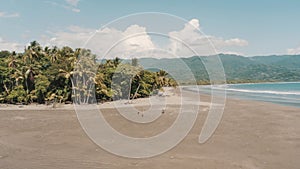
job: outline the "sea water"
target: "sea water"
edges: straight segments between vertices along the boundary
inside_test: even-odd
[[[183,88],[192,91],[198,91],[205,94],[211,94],[212,88],[215,95],[221,94],[222,90],[226,90],[227,97],[232,98],[238,98],[250,100],[262,101],[285,105],[292,106],[300,107],[300,82],[281,82],[279,83],[262,83],[240,84],[231,84],[224,86],[215,86],[211,85],[203,86],[187,86]]]

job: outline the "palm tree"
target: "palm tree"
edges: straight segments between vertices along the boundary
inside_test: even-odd
[[[39,61],[42,56],[44,56],[44,52],[43,52],[42,48],[38,42],[34,41],[32,42],[31,42],[29,46],[26,48],[25,49],[24,55],[23,56],[23,60],[25,63],[29,63],[31,64],[35,61]]]
[[[116,58],[112,60],[107,60],[99,65],[96,61],[96,57],[90,50],[78,48],[74,50],[68,46],[61,48],[55,47],[46,47],[42,48],[38,42],[32,41],[25,49],[23,53],[7,52],[0,52],[0,102],[12,103],[21,102],[27,103],[34,101],[42,104],[46,100],[58,99],[64,102],[74,100],[75,103],[94,103],[95,100],[106,101],[111,100],[115,93],[116,94],[129,100],[138,97],[148,97],[154,89],[158,89],[164,86],[169,85],[173,82],[165,71],[161,71],[156,73],[144,70],[138,64],[136,59],[132,59],[132,64],[122,63],[120,58]],[[113,84],[114,78],[118,79],[121,84]]]
[[[116,67],[121,63],[121,59],[117,57],[113,60],[114,67],[115,66]]]
[[[57,46],[55,46],[51,49],[45,49],[45,53],[47,53],[47,57],[48,56],[51,63],[55,63],[61,56],[60,51]]]
[[[15,68],[17,67],[18,61],[16,57],[16,53],[15,52],[11,52],[13,53],[8,57],[8,67]]]
[[[156,73],[156,82],[159,88],[167,85],[167,77],[168,73],[166,71],[162,70],[160,70],[160,71]]]

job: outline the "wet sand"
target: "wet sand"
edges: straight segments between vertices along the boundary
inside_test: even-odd
[[[270,103],[231,99],[227,99],[224,114],[222,120],[213,136],[204,144],[198,144],[198,137],[208,112],[208,104],[201,105],[199,115],[194,126],[188,135],[179,145],[167,152],[155,157],[144,159],[130,159],[116,156],[105,151],[99,147],[88,138],[79,123],[72,105],[67,105],[54,109],[49,106],[10,106],[0,105],[0,169],[50,169],[54,168],[69,169],[97,168],[102,169],[132,169],[139,168],[150,169],[165,168],[180,169],[184,168],[189,169],[300,169],[300,108],[283,106]],[[120,132],[133,137],[148,137],[161,132],[170,126],[176,117],[178,106],[172,106],[156,121],[150,124],[144,125],[129,123],[120,116],[116,110],[108,107],[103,111],[104,116],[113,127]],[[201,96],[202,102],[210,102],[209,96]],[[141,105],[140,109],[146,108]]]

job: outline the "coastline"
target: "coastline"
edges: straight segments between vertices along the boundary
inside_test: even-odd
[[[74,104],[56,103],[55,107],[53,104],[49,105],[43,104],[34,103],[27,105],[14,104],[10,104],[0,103],[0,110],[3,109],[26,109],[37,110],[42,109],[40,110],[49,109],[65,109],[70,110],[74,108]],[[272,103],[279,105],[282,105],[295,107],[299,107],[299,106],[291,104],[286,104],[275,102],[264,100],[257,100],[245,97],[241,97],[235,96],[235,97],[227,95],[226,98],[242,100],[253,101],[263,102]],[[199,92],[193,89],[188,88],[191,87],[195,86],[204,87],[210,87],[213,85],[183,85],[178,87],[179,89],[180,87],[182,91],[187,91],[201,94],[202,95],[210,95],[201,91]],[[229,86],[239,85],[264,84],[287,84],[300,83],[300,82],[268,82],[248,83],[224,84],[224,85]],[[237,92],[246,93],[245,96],[247,96],[247,93],[271,94],[275,94],[273,93],[262,91],[251,91],[248,89],[229,89],[225,88],[227,93],[231,91]],[[148,99],[147,97],[145,98],[141,98],[130,100],[130,102],[138,102],[136,103],[144,102],[140,100],[143,100]],[[96,105],[100,105],[104,104],[105,105],[110,104],[116,101],[108,101],[103,103],[99,103]],[[171,87],[164,87],[164,89],[168,91],[168,93]],[[283,92],[279,91],[275,93],[285,93],[287,92]],[[121,101],[122,102],[127,102],[127,100],[123,100],[125,101]]]
[[[116,156],[105,151],[93,143],[84,132],[77,119],[75,111],[70,106],[54,109],[30,109],[26,107],[14,109],[0,109],[0,168],[6,169],[37,168],[45,169],[56,168],[113,168],[129,169],[134,168],[156,168],[160,167],[177,169],[186,168],[200,168],[211,169],[215,168],[246,169],[279,169],[283,168],[296,169],[300,166],[298,158],[300,154],[300,113],[300,109],[292,107],[263,102],[234,99],[229,98],[226,102],[224,114],[220,124],[213,136],[205,144],[199,144],[197,140],[208,112],[208,105],[202,104],[196,123],[186,138],[178,146],[163,154],[149,159],[129,159]],[[103,115],[116,131],[134,137],[149,137],[161,132],[168,128],[175,120],[178,107],[173,105],[158,119],[152,123],[140,125],[131,123],[121,117],[116,109],[108,107],[104,108]],[[210,96],[201,94],[200,98],[203,103],[210,102]],[[193,97],[196,93],[188,92],[189,97]],[[138,105],[136,101],[133,105]]]
[[[223,94],[222,90],[225,90],[227,98],[239,99],[253,101],[259,101],[273,103],[281,105],[291,106],[300,108],[299,96],[300,98],[300,88],[296,86],[300,83],[298,82],[289,82],[285,83],[262,83],[240,84],[227,84],[226,87],[210,86],[198,86],[198,89],[196,86],[192,86],[188,87],[188,86],[183,87],[187,90],[196,92],[198,91],[202,94],[209,94],[213,88],[216,95]]]

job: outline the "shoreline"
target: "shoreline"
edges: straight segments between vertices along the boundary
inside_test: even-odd
[[[144,159],[131,159],[119,157],[109,153],[91,141],[81,127],[74,110],[68,106],[55,109],[30,109],[26,108],[8,109],[0,109],[0,168],[7,169],[38,168],[42,169],[61,168],[71,168],[75,169],[88,168],[132,169],[145,168],[154,169],[159,167],[179,169],[184,168],[191,168],[210,169],[219,168],[242,169],[280,169],[285,168],[298,169],[300,165],[298,158],[300,154],[300,119],[299,108],[278,105],[270,103],[232,99],[227,99],[223,116],[217,129],[211,138],[204,144],[199,144],[197,140],[203,126],[208,113],[208,105],[200,105],[199,114],[193,128],[182,142],[169,151],[158,156]],[[132,123],[120,115],[116,109],[108,106],[101,111],[106,120],[116,131],[132,137],[149,137],[165,131],[175,120],[179,110],[178,106],[171,105],[166,108],[166,112],[153,122],[144,124]],[[200,100],[204,103],[210,102],[210,95],[200,95]],[[184,91],[188,97],[195,98],[195,93]],[[146,105],[137,108],[147,109]],[[137,106],[136,102],[129,105]],[[171,97],[164,97],[172,100]]]
[[[263,81],[259,82],[249,82],[241,83],[243,82],[233,83],[227,83],[227,82],[224,84],[218,84],[221,85],[231,85],[246,84],[265,84],[280,83],[278,84],[283,83],[300,83],[300,81],[292,81],[288,82],[284,81],[272,81],[274,82],[270,81]],[[211,86],[211,84],[196,84],[199,86]],[[184,84],[186,85],[181,85],[184,86],[195,86],[195,84]]]
[[[275,90],[262,89],[240,88],[236,88],[233,86],[244,85],[248,85],[246,84],[230,84],[225,86],[227,86],[228,87],[221,88],[209,86],[197,86],[199,87],[193,86],[184,86],[185,91],[186,90],[191,91],[196,93],[197,92],[201,94],[205,94],[209,95],[209,94],[212,89],[212,88],[216,91],[216,95],[218,95],[218,90],[222,91],[223,88],[226,93],[226,98],[229,99],[237,99],[249,101],[254,101],[271,103],[275,104],[280,105],[290,106],[300,108],[300,103],[298,98],[299,94],[298,89],[295,90],[297,91]],[[269,85],[278,84],[297,84],[300,82],[285,82],[283,83],[251,83],[250,85],[258,85],[271,84]]]
[[[28,105],[6,104],[0,104],[0,111],[3,110],[74,110],[75,105],[73,104],[57,103],[54,107],[53,104],[48,105],[44,104],[33,103]],[[246,101],[250,102],[259,103],[266,103],[279,106],[296,108],[300,108],[299,106],[290,105],[286,104],[282,104],[269,101],[265,101],[253,100],[245,98],[241,98],[228,96],[226,94],[226,100]],[[102,108],[106,107],[107,108],[115,108],[111,106],[117,103],[120,105],[124,105],[127,104],[128,100],[118,100],[116,101],[110,101],[102,103],[96,103],[97,107]],[[127,105],[139,106],[143,106],[147,105],[150,98],[152,97],[156,98],[160,96],[157,95],[156,96],[152,96],[145,98],[138,98],[133,100],[129,100],[132,103]],[[188,93],[187,95],[192,96],[190,97],[195,97],[195,95],[200,95],[200,97],[210,97],[212,96],[208,94],[204,94],[190,89],[184,88],[189,86],[180,86],[182,92]],[[178,97],[174,95],[176,95],[174,91],[178,89],[169,88],[165,88],[165,90],[168,96],[161,96],[161,98],[167,98],[174,101],[174,99],[181,99]],[[193,103],[205,106],[210,106],[210,102],[208,101],[202,102],[200,101],[199,103]],[[297,82],[292,82],[295,83],[299,83]],[[173,103],[169,103],[167,104],[171,104]],[[180,103],[175,103],[178,104]]]

